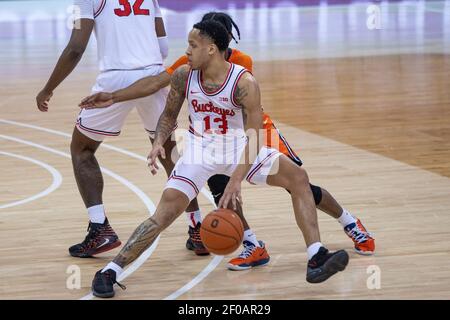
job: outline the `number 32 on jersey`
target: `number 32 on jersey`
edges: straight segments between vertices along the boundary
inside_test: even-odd
[[[118,8],[114,10],[115,14],[120,17],[124,17],[129,16],[133,13],[135,15],[150,15],[150,11],[147,9],[142,9],[141,7],[144,1],[145,0],[135,0],[133,5],[132,6],[129,0],[118,0],[119,4],[124,8]]]

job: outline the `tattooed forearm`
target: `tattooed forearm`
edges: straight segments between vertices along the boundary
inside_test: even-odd
[[[183,104],[185,97],[185,91],[188,73],[189,73],[189,69],[186,65],[177,69],[174,73],[171,78],[171,89],[168,96],[165,109],[160,118],[157,125],[155,141],[160,144],[163,145],[170,135],[175,127],[177,118]]]
[[[170,136],[176,124],[177,118],[179,111],[174,111],[168,104],[175,100],[174,94],[171,88],[167,101],[166,107],[164,111],[160,117],[158,121],[156,132],[155,141],[163,145],[167,140]],[[182,106],[182,101],[181,104]]]
[[[119,253],[114,260],[115,263],[122,267],[124,267],[131,263],[139,257],[155,240],[162,230],[153,218],[149,218],[140,225],[134,232],[126,244]]]

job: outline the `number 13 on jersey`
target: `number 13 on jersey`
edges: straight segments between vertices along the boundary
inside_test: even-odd
[[[215,133],[220,134],[226,134],[228,131],[228,123],[226,115],[222,115],[221,117],[215,117],[213,120],[214,123],[219,123],[218,128],[221,130],[214,130]],[[207,116],[203,119],[204,121],[205,126],[204,127],[204,131],[207,133],[212,133],[211,126],[211,116]]]

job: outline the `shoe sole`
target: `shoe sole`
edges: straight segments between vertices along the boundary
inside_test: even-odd
[[[210,255],[210,252],[205,249],[205,251],[201,250],[202,251],[194,250],[194,251],[197,256],[206,256]]]
[[[251,265],[247,266],[243,266],[235,265],[228,263],[227,266],[228,269],[234,271],[242,271],[257,267],[261,267],[267,265],[270,261],[270,256],[269,258],[261,260],[261,262],[254,263]]]
[[[101,247],[100,250],[87,252],[88,253],[78,254],[69,252],[71,256],[81,258],[89,258],[104,252],[109,251],[118,247],[121,245],[121,241],[119,240],[117,240],[117,241],[108,245]]]
[[[100,298],[110,298],[114,297],[115,293],[114,291],[111,293],[98,293],[93,290],[92,291],[93,295]]]
[[[210,255],[210,253],[206,248],[202,249],[198,249],[196,250],[194,245],[188,240],[186,243],[186,249],[192,251],[198,256],[205,256]]]
[[[374,253],[374,251],[362,251],[355,248],[354,247],[355,252],[360,255],[367,256],[373,255]]]
[[[324,272],[315,277],[307,277],[307,282],[312,283],[320,283],[325,281],[332,276],[338,272],[344,270],[348,264],[349,260],[349,256],[347,252],[343,250],[336,252],[328,261],[324,262],[326,263],[322,266]]]

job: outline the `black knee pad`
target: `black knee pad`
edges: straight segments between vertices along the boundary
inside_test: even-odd
[[[310,184],[310,187],[314,197],[315,203],[316,205],[320,204],[320,203],[322,199],[322,191],[320,187]]]
[[[208,181],[208,185],[213,197],[216,204],[217,206],[219,202],[230,179],[230,177],[223,175],[218,174],[211,177]]]

